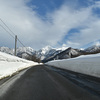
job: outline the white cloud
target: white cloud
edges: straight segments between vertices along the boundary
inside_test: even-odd
[[[78,43],[73,42],[69,41],[66,41],[66,43],[68,46],[69,47],[80,46],[80,44]]]
[[[100,27],[99,29],[100,23],[100,16],[99,18],[95,12],[95,14],[91,11],[95,8],[100,8],[100,2],[95,2],[95,4],[89,7],[81,9],[79,13],[78,11],[78,14],[81,13],[80,15],[82,16],[76,16],[78,18],[75,18],[75,15],[74,17],[77,22],[76,27],[73,28],[78,28],[77,24],[80,26],[80,27],[84,27],[82,28],[80,28],[80,32],[74,33],[73,32],[73,36],[72,34],[68,39],[68,40],[71,41],[71,45],[69,42],[66,42],[66,45],[70,46],[69,45],[73,47],[81,47],[89,43],[90,42],[95,41],[99,39],[100,39]],[[78,21],[80,20],[82,21],[83,21],[82,23]],[[77,45],[78,42],[80,45]],[[85,18],[85,20],[82,19]],[[76,19],[79,19],[79,20],[78,20]]]
[[[75,34],[77,35],[75,37],[74,35],[70,37],[70,41],[74,43],[76,42],[81,44],[78,46],[79,45],[74,45],[72,46],[81,47],[89,43],[100,39],[100,26],[99,28],[100,24],[100,18],[98,18],[94,16],[91,17],[92,21],[91,19],[89,23],[88,20],[86,24],[85,23],[86,27],[82,29],[80,29],[80,32]]]
[[[23,42],[25,43],[23,44],[29,45],[30,43],[30,47],[32,45],[34,47],[40,47],[38,46],[39,44],[38,40],[39,41],[43,41],[42,40],[42,38],[44,42],[43,35],[42,37],[45,27],[46,29],[46,24],[37,16],[36,12],[31,10],[30,8],[26,6],[24,0],[11,0],[5,1],[7,0],[1,0],[0,3],[0,15],[2,16],[0,16],[12,30],[14,32],[15,32],[22,41]],[[8,33],[1,33],[0,31],[1,36],[3,36]],[[8,41],[11,42],[13,41]],[[41,46],[41,42],[40,43]]]
[[[96,46],[100,46],[100,42],[96,42]]]
[[[80,29],[80,33],[74,34],[71,36],[69,38],[70,43],[66,42],[66,45],[69,45],[78,47],[81,45],[83,45],[93,40],[94,38],[97,39],[100,37],[100,32],[99,34],[100,28],[99,29],[100,24],[99,18],[97,18],[94,14],[93,16],[92,10],[93,6],[92,6],[85,8],[81,8],[78,10],[66,6],[66,4],[63,5],[58,9],[50,13],[47,12],[47,19],[49,20],[43,20],[38,16],[37,12],[32,10],[30,6],[29,8],[26,4],[29,0],[0,0],[0,16],[5,23],[12,29],[12,31],[16,33],[21,41],[27,46],[30,46],[36,49],[38,49],[47,45],[55,46],[59,42],[63,39],[65,35],[67,35],[70,29],[75,28],[81,28],[85,27],[84,29]],[[5,46],[13,45],[15,44],[11,42],[15,41],[1,28],[0,29],[0,41],[1,45],[0,46],[2,46],[2,44],[6,45]],[[98,7],[99,3],[99,2],[94,4],[94,7]],[[6,43],[4,44],[3,42],[4,42]],[[1,21],[0,23],[1,25]],[[10,46],[12,47],[14,46]],[[34,6],[35,8],[35,5]],[[6,41],[8,42],[5,42]]]

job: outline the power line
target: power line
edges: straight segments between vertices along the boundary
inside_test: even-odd
[[[9,31],[8,31],[2,25],[0,25],[4,30],[6,30],[6,32],[8,32],[12,36],[12,34],[15,36],[17,35],[9,28],[6,23],[0,18],[1,21],[6,26],[6,28],[8,28]],[[17,39],[22,46],[25,47],[25,45],[20,40],[18,37]],[[9,31],[11,31],[9,32]],[[10,33],[10,32],[12,32]],[[11,33],[13,33],[11,34]]]
[[[6,24],[0,17],[1,22],[7,27],[12,34],[16,35]]]
[[[19,39],[18,37],[17,39],[24,48],[25,46]]]
[[[14,38],[14,36],[8,31],[0,24],[1,27],[8,33],[9,33],[10,36]]]

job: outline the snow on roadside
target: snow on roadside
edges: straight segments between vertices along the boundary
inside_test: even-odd
[[[38,65],[38,63],[26,60],[22,59],[18,57],[13,56],[5,53],[0,52],[0,79],[1,79],[5,77],[10,76],[19,71],[32,66]]]
[[[100,53],[98,54],[88,55],[82,56],[75,58],[66,59],[62,60],[57,60],[51,61],[45,64],[51,65],[56,67],[65,69],[70,70],[76,72],[82,73],[88,75],[98,77],[100,78]]]

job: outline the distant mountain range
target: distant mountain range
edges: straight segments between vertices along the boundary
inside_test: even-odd
[[[32,60],[32,58],[37,57],[35,58],[39,58],[42,62],[45,62],[43,63],[53,60],[62,59],[66,59],[80,56],[81,55],[86,55],[91,54],[100,53],[100,44],[99,42],[83,50],[71,48],[72,47],[67,48],[69,47],[54,48],[50,47],[51,46],[46,46],[46,47],[41,49],[37,51],[30,47],[21,47],[17,48],[17,56],[22,58]],[[13,49],[6,47],[0,47],[0,51],[3,52],[13,55],[14,55],[14,49]]]
[[[89,43],[81,47],[87,49],[89,47],[96,46],[100,46],[100,39],[98,40],[96,40]]]

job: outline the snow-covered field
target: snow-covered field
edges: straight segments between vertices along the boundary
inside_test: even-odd
[[[11,56],[11,55],[0,52],[0,79],[1,79],[5,77],[10,76],[19,71],[23,69],[27,68],[31,66],[38,65],[38,63],[26,60],[13,56]]]
[[[88,56],[84,55],[86,56],[81,56],[76,58],[72,58],[63,60],[57,60],[51,61],[45,64],[51,65],[56,67],[65,69],[70,70],[72,71],[81,73],[86,74],[92,76],[99,77],[100,79],[100,52],[99,54],[87,55]]]

